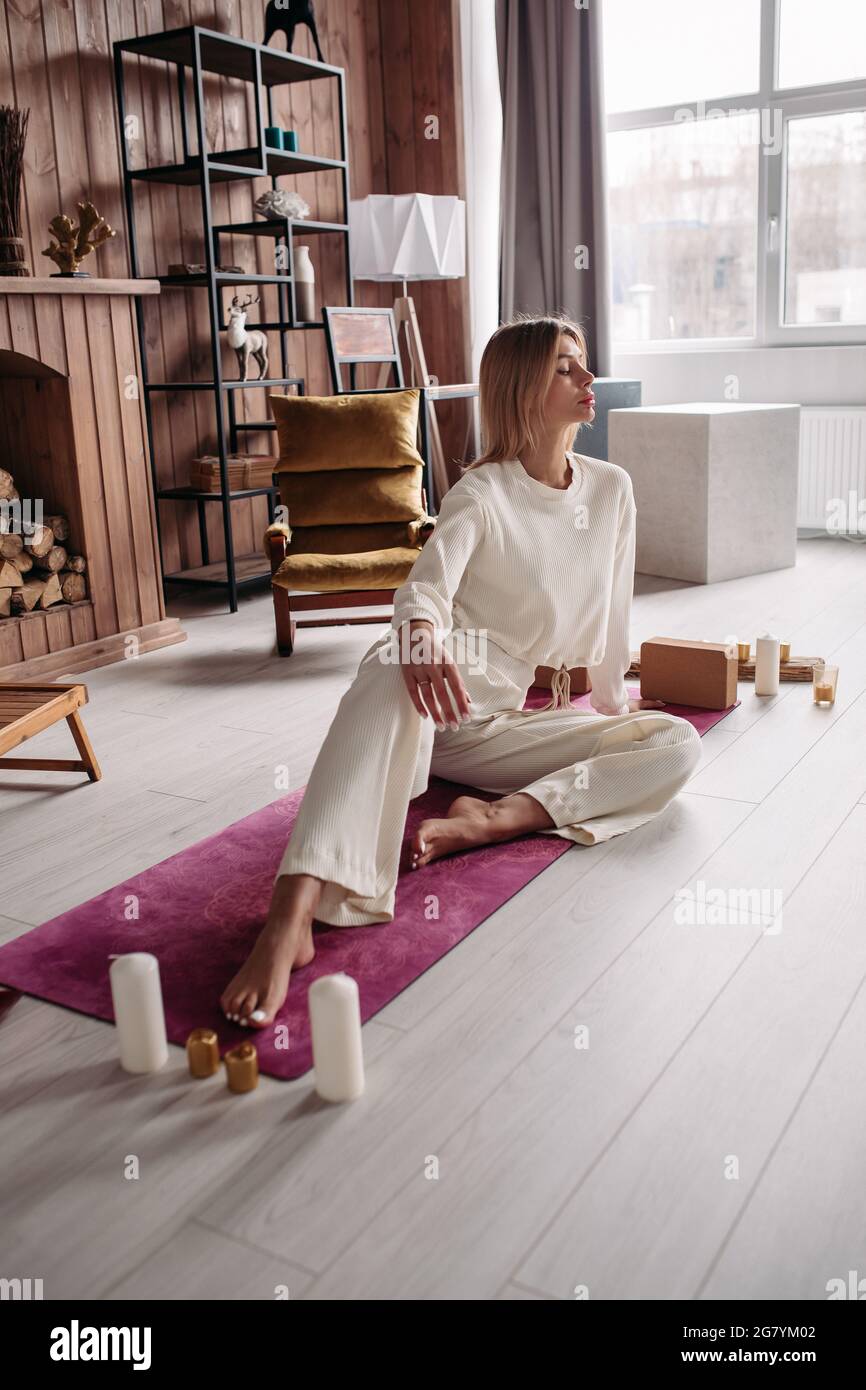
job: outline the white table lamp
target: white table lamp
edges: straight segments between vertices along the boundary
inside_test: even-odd
[[[413,384],[431,385],[413,299],[407,293],[408,281],[462,279],[466,272],[465,202],[454,196],[413,193],[401,195],[374,195],[350,201],[349,216],[352,279],[402,283],[402,295],[393,303],[398,339],[405,330]],[[437,493],[441,496],[448,486],[440,435],[432,405],[429,412],[431,468]],[[391,368],[384,365],[377,384],[384,387]]]

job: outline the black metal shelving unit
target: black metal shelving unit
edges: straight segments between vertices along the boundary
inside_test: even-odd
[[[354,305],[348,222],[349,182],[345,70],[194,25],[115,42],[113,48],[132,277],[140,276],[134,200],[135,183],[157,182],[200,187],[205,255],[204,274],[156,277],[166,290],[207,290],[210,320],[212,380],[151,382],[148,375],[144,313],[141,297],[135,299],[154,494],[159,501],[192,502],[197,506],[203,566],[164,576],[164,584],[227,589],[231,612],[237,611],[239,590],[271,579],[263,557],[237,557],[233,549],[231,501],[264,494],[272,520],[279,489],[275,486],[230,491],[226,455],[237,450],[241,433],[276,430],[273,420],[238,421],[234,393],[239,390],[304,387],[303,379],[289,376],[287,334],[296,331],[324,331],[324,321],[298,322],[296,315],[293,234],[297,227],[306,236],[337,233],[344,239],[346,305]],[[219,493],[159,485],[150,399],[156,392],[184,390],[212,392],[215,401],[217,446],[221,485]],[[211,183],[268,176],[275,190],[282,175],[338,170],[341,178],[344,222],[275,218],[242,223],[213,223]],[[126,137],[124,54],[160,60],[176,66],[183,162],[164,166],[131,168]],[[219,334],[224,331],[222,289],[276,285],[279,318],[249,326],[279,333],[281,377],[244,382],[223,377]],[[274,125],[273,88],[323,78],[337,82],[339,105],[340,159],[266,147],[264,128]],[[206,72],[243,80],[254,85],[257,144],[251,148],[207,153],[203,78]],[[273,238],[275,250],[282,245],[284,269],[272,276],[219,271],[221,237],[233,235]],[[207,502],[221,503],[226,561],[210,563],[204,508]],[[191,148],[186,69],[190,71],[196,151]],[[162,536],[157,505],[157,526],[162,557]]]

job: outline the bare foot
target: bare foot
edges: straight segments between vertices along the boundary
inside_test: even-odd
[[[311,926],[305,930],[276,930],[265,927],[258,938],[252,952],[221,997],[221,1005],[228,1018],[243,1025],[262,1028],[270,1024],[286,999],[292,968],[300,968],[313,960],[315,953]]]
[[[450,806],[445,819],[429,819],[422,821],[412,838],[412,869],[422,867],[436,858],[468,848],[510,839],[517,835],[554,824],[552,819],[536,799],[527,793],[516,793],[491,803],[466,795],[458,797]]]
[[[267,922],[247,959],[221,996],[220,1004],[228,1018],[245,1026],[264,1028],[271,1023],[287,997],[291,971],[309,964],[315,957],[312,926],[313,912],[309,899],[305,902],[293,887],[288,876],[280,879],[274,893]]]

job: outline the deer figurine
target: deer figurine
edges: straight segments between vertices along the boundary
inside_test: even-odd
[[[300,25],[307,25],[315,46],[318,62],[325,61],[320,45],[313,8],[313,0],[270,0],[266,10],[264,44],[267,45],[275,34],[281,31],[285,33],[288,53],[292,51],[296,28]]]
[[[227,330],[227,339],[230,346],[235,350],[240,370],[240,380],[248,381],[250,357],[254,357],[259,367],[259,380],[266,378],[268,366],[268,345],[266,333],[258,329],[247,330],[246,325],[247,310],[254,304],[259,304],[261,299],[250,297],[241,302],[238,296],[233,296],[229,310],[229,322]]]

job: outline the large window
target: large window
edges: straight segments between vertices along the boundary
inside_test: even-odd
[[[728,0],[603,0],[614,309],[613,335],[618,346],[851,342],[866,338],[866,0]]]

